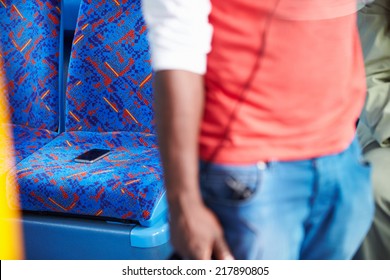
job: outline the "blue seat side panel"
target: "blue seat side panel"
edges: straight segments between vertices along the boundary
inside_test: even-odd
[[[74,259],[78,260],[89,259],[94,260],[99,259],[103,260],[136,259],[167,259],[173,251],[169,242],[147,248],[138,248],[131,245],[131,233],[134,228],[134,225],[119,224],[100,221],[95,221],[80,219],[45,216],[28,214],[18,221],[23,223],[26,254],[26,259]],[[152,239],[146,232],[143,234],[145,238]]]
[[[78,17],[81,0],[62,0],[63,7],[62,11],[65,16],[66,20],[64,22],[64,30],[69,31],[74,31],[76,27],[77,19]]]

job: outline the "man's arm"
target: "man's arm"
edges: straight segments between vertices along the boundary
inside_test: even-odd
[[[204,0],[171,0],[143,0],[143,6],[145,18],[149,26],[149,36],[151,45],[153,66],[156,71],[155,80],[155,107],[157,128],[170,213],[171,241],[176,250],[182,257],[192,259],[211,259],[212,255],[218,259],[228,259],[232,258],[223,236],[223,231],[215,215],[203,204],[199,187],[199,172],[198,143],[200,124],[203,113],[204,91],[203,77],[206,67],[206,55],[210,47],[211,30],[208,24],[207,18],[209,10],[209,2]]]
[[[160,149],[163,162],[168,199],[171,217],[171,239],[175,248],[184,258],[195,259],[211,259],[212,255],[218,259],[231,258],[229,250],[225,243],[222,229],[213,213],[204,206],[199,190],[198,169],[199,164],[198,153],[198,138],[200,122],[203,111],[203,79],[201,75],[179,70],[158,71],[155,79],[155,106]]]

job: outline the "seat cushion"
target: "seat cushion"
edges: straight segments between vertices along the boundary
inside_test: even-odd
[[[80,132],[63,133],[44,147],[17,165],[17,178],[19,185],[20,197],[12,197],[12,201],[19,200],[22,210],[53,212],[79,215],[98,216],[106,218],[137,221],[142,222],[148,220],[164,193],[161,169],[158,150],[155,144],[157,138],[153,135],[142,133],[118,132],[108,133]],[[109,149],[112,153],[94,163],[78,163],[74,161],[75,157],[93,148]]]
[[[44,129],[36,129],[23,126],[19,125],[6,124],[2,125],[7,129],[13,133],[13,141],[15,153],[15,162],[17,163],[21,161],[48,143],[55,138],[58,134],[54,132]],[[12,139],[2,139],[2,141],[6,141],[11,144]]]

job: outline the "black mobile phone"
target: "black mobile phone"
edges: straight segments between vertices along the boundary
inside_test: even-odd
[[[92,149],[80,155],[74,159],[76,162],[87,163],[93,163],[110,153],[110,150],[100,149]]]

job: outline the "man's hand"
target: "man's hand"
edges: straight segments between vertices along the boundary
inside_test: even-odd
[[[181,206],[179,206],[180,210],[174,206],[177,203],[171,203],[171,217],[170,229],[171,233],[171,241],[178,254],[185,259],[209,260],[213,258],[220,260],[231,260],[233,257],[224,239],[223,231],[217,219],[212,211],[211,211],[201,203],[192,203]]]

